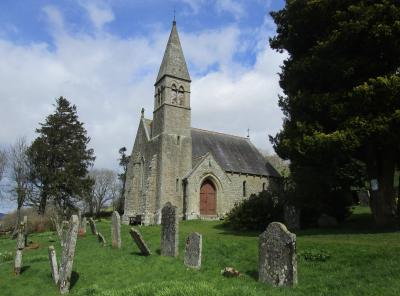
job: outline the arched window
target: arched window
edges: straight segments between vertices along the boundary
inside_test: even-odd
[[[184,89],[181,85],[179,88],[178,95],[178,101],[179,105],[184,105]]]
[[[246,181],[243,181],[243,197],[246,197]]]
[[[262,190],[265,191],[266,189],[266,185],[265,181],[262,185]]]
[[[171,97],[171,103],[173,104],[177,104],[177,88],[175,84],[172,84],[171,88],[172,92]]]

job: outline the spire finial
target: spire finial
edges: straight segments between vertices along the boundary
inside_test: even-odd
[[[176,10],[174,5],[174,8],[173,13],[174,11],[173,20],[173,25],[176,25]]]
[[[250,130],[248,127],[247,132],[247,138],[250,139]]]
[[[141,116],[142,120],[144,117],[144,113],[145,111],[143,107],[141,110]]]

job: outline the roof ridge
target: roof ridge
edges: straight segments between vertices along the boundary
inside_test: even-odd
[[[217,134],[233,137],[242,139],[246,140],[250,140],[246,137],[244,137],[230,134],[219,132],[213,131],[197,128],[192,127],[192,128],[190,129],[195,130],[206,132]]]

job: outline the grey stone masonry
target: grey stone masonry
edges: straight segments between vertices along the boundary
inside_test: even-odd
[[[98,242],[102,244],[104,246],[106,245],[106,241],[103,235],[99,232],[97,232],[97,234]]]
[[[170,202],[167,202],[162,209],[161,226],[161,256],[167,256],[178,257],[179,230],[179,219],[177,207],[173,206]]]
[[[92,234],[95,235],[97,235],[97,230],[95,222],[93,219],[94,218],[89,218],[89,222]]]
[[[147,245],[143,239],[141,235],[138,231],[133,228],[131,228],[129,232],[132,238],[144,256],[148,256],[151,255],[151,252]]]
[[[18,275],[21,273],[22,265],[22,250],[18,250],[17,248],[16,252],[14,266],[14,272],[17,276]]]
[[[59,274],[58,265],[56,257],[56,252],[54,246],[49,246],[48,251],[49,260],[52,277],[55,284],[57,285],[59,281]]]
[[[201,265],[202,249],[202,235],[196,232],[194,232],[187,237],[185,243],[185,251],[184,262],[185,266],[196,269],[200,269]]]
[[[59,285],[60,293],[63,294],[69,293],[70,283],[72,271],[74,257],[76,246],[79,224],[79,220],[77,215],[72,215],[69,223],[69,227],[65,242],[62,253],[62,257],[61,262],[59,280]]]
[[[115,248],[121,248],[121,219],[119,213],[116,211],[114,211],[112,215],[111,235],[112,239],[112,247]]]
[[[292,286],[297,284],[297,271],[296,248],[296,235],[288,231],[284,224],[277,222],[271,222],[266,229],[259,237],[259,282],[269,283],[276,287],[285,286]]]
[[[24,220],[23,218],[24,224],[24,242],[26,248],[28,245],[28,232],[29,234],[28,227],[28,220],[27,216],[24,216]]]

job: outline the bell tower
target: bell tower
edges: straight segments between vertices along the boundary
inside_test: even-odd
[[[191,81],[177,31],[176,23],[174,20],[171,31],[167,44],[159,71],[155,83],[154,104],[153,119],[151,135],[154,140],[158,142],[158,166],[159,170],[156,205],[157,211],[161,209],[166,202],[170,202],[181,210],[183,209],[183,190],[182,179],[192,168],[191,114],[190,103],[190,85]]]

